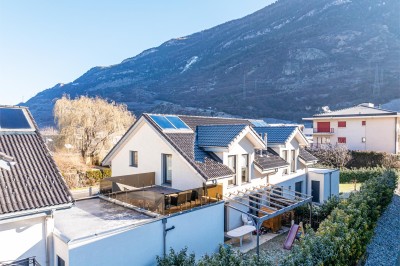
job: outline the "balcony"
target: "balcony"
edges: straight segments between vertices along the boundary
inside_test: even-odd
[[[334,130],[334,128],[313,128],[313,134],[324,135],[331,135],[335,133]]]
[[[12,261],[0,261],[0,265],[3,266],[41,266],[37,261],[35,257],[29,257],[24,259]]]

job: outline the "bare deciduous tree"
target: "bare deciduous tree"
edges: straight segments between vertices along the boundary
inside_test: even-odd
[[[325,165],[337,167],[343,167],[350,161],[351,157],[351,155],[348,149],[345,145],[335,144],[337,145],[327,144],[323,144],[325,145],[317,146],[313,146],[310,150],[311,153],[319,159],[319,162]]]
[[[64,95],[62,98],[56,101],[54,109],[54,116],[60,131],[60,135],[64,143],[72,144],[80,153],[85,162],[89,158],[90,160],[99,155],[103,148],[111,145],[112,138],[118,135],[122,135],[134,121],[135,117],[127,109],[125,105],[117,104],[114,102],[109,102],[98,97],[94,98],[83,96],[72,99]]]

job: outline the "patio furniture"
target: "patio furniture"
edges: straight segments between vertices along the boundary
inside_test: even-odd
[[[178,193],[177,196],[172,196],[171,194],[171,205],[179,207],[182,209],[182,204],[183,206],[186,202],[190,201],[192,191],[190,190],[188,191],[186,191]]]
[[[243,213],[241,216],[243,224],[244,225],[253,225],[253,221],[248,215]]]
[[[196,205],[196,203],[199,198],[199,194],[197,190],[192,190],[191,196],[190,199],[190,206],[192,203],[193,200],[195,203]]]
[[[256,227],[251,225],[243,225],[243,226],[236,228],[227,232],[226,235],[231,238],[240,238],[240,246],[242,246],[242,240],[245,235],[249,233],[252,238],[252,232],[256,230]]]

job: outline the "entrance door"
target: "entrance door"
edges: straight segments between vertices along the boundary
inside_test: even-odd
[[[311,181],[311,191],[312,201],[315,202],[320,202],[320,181],[313,181],[315,180]]]
[[[302,195],[297,193],[302,193],[302,183],[304,182],[300,181],[298,182],[296,182],[295,185],[295,191],[296,193],[297,191],[296,196],[300,196]]]

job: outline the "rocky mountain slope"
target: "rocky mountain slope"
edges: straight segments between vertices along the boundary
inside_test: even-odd
[[[320,111],[321,106],[327,105],[332,109],[340,108],[363,102],[385,103],[400,97],[400,0],[280,0],[273,4],[245,17],[184,37],[170,40],[155,48],[149,49],[134,57],[126,59],[119,64],[106,67],[94,67],[73,82],[66,84],[59,84],[38,94],[25,103],[41,126],[54,122],[51,113],[54,100],[66,93],[73,97],[79,95],[96,95],[127,104],[129,109],[138,114],[145,111],[162,112],[211,114],[222,112],[233,115],[258,118],[267,117],[298,121],[304,117]]]

